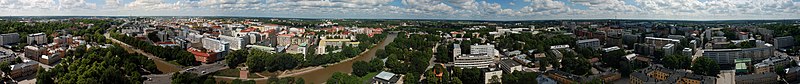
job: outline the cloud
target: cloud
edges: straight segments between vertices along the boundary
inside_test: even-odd
[[[550,15],[563,14],[571,10],[573,10],[567,6],[564,2],[551,0],[525,0],[525,2],[529,2],[531,5],[521,8],[519,12],[511,15],[521,16],[532,15]]]
[[[59,1],[58,8],[60,10],[82,10],[91,9],[95,9],[97,8],[95,3],[89,3],[84,0],[57,0]]]
[[[632,18],[679,19],[721,19],[786,18],[800,18],[800,2],[796,0],[631,0],[523,0],[519,2],[503,2],[509,4],[503,4],[485,0],[179,0],[175,1],[155,0],[134,0],[130,1],[114,0],[97,1],[85,0],[0,0],[0,15],[130,15],[163,15],[180,16],[184,15],[193,16],[197,15],[232,16],[267,16],[321,18],[390,18],[443,19],[468,19],[491,20],[516,20],[549,19],[596,18],[609,18],[613,17]],[[100,6],[96,3],[105,3]]]

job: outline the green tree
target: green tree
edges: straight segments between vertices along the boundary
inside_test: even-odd
[[[537,83],[536,78],[540,75],[534,72],[525,72],[517,71],[508,74],[504,74],[502,78],[501,79],[504,84],[535,84]]]
[[[270,71],[274,71],[283,70],[292,69],[299,65],[299,61],[295,58],[288,54],[281,54],[283,55],[278,55],[275,59],[271,59],[268,64],[269,64],[268,66]]]
[[[368,63],[364,61],[355,61],[357,62],[353,63],[352,67],[353,69],[352,74],[361,77],[359,76],[363,76],[365,75],[370,71],[369,69],[371,68],[369,63]]]
[[[335,72],[330,79],[327,80],[327,83],[334,84],[360,84],[364,82],[361,82],[360,78],[353,76],[348,75],[344,73],[339,72]]]
[[[459,73],[456,73],[456,76],[461,79],[463,79],[462,82],[466,84],[479,84],[484,83],[483,78],[482,80],[483,73],[479,70],[481,69],[473,68],[469,68],[465,69],[461,69],[464,70]]]
[[[404,79],[404,83],[411,84],[416,84],[420,82],[418,80],[420,79],[419,75],[412,73],[407,73],[406,75],[405,73]]]
[[[622,61],[623,56],[627,55],[626,54],[623,49],[618,50],[612,51],[602,56],[604,57],[600,60],[608,66],[615,68],[620,68],[619,60],[620,61]]]
[[[690,57],[688,56],[677,55],[673,55],[671,56],[667,56],[662,59],[662,62],[664,62],[664,66],[668,68],[675,69],[689,69],[692,61]]]
[[[233,51],[227,54],[226,53],[225,59],[228,64],[227,65],[228,67],[232,69],[237,67],[240,64],[246,61],[246,59],[247,51],[245,50],[235,50],[237,51]]]
[[[713,60],[705,57],[701,57],[696,60],[691,68],[692,71],[697,74],[709,76],[717,76],[720,70],[719,69],[719,65]]]
[[[0,71],[8,73],[10,73],[11,69],[11,68],[8,62],[4,62],[0,63]]]
[[[576,58],[578,59],[572,58],[564,58],[566,59],[562,59],[561,65],[565,66],[560,68],[563,71],[578,75],[585,75],[589,73],[590,71],[591,66],[588,60],[583,58]]]

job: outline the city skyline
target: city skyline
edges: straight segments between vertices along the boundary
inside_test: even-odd
[[[765,20],[800,19],[800,0],[748,0],[744,1],[728,0],[321,0],[317,1],[301,0],[0,0],[0,16],[228,16],[261,17],[304,18],[331,18],[354,19],[442,19],[465,20],[545,20],[568,19],[654,19],[677,20]]]

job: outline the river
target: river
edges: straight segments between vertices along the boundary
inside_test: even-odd
[[[361,55],[356,57],[352,60],[349,60],[338,64],[332,65],[330,65],[322,69],[318,70],[311,71],[304,73],[293,76],[295,77],[299,77],[304,79],[307,84],[317,84],[325,82],[331,77],[334,72],[351,73],[352,71],[352,64],[357,61],[368,61],[374,58],[375,58],[376,51],[379,49],[383,49],[397,37],[397,33],[389,33],[391,34],[387,35],[385,39],[375,47],[374,47],[370,49],[365,53],[361,54]]]

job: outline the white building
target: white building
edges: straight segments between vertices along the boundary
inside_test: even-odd
[[[29,34],[27,37],[27,43],[30,45],[34,45],[43,44],[47,43],[46,35],[43,33],[37,33],[33,34]]]
[[[499,53],[498,52],[495,48],[495,46],[490,44],[485,44],[487,45],[471,45],[470,48],[470,54],[485,54],[491,56],[498,56]]]
[[[203,42],[203,48],[207,49],[210,52],[222,52],[227,51],[229,44],[228,42],[224,42],[216,39],[208,38],[203,38],[202,44]]]
[[[602,46],[599,39],[586,39],[584,40],[580,40],[576,41],[576,44],[580,47],[585,47],[590,48],[596,50],[600,49]]]
[[[249,39],[245,39],[240,37],[235,37],[223,35],[221,35],[219,36],[222,41],[230,43],[230,49],[233,50],[237,50],[244,49],[247,44],[247,40]]]
[[[462,54],[464,55],[456,56],[454,60],[454,65],[455,67],[468,68],[489,68],[490,65],[494,64],[493,57],[490,56],[485,54]]]
[[[750,58],[754,60],[762,60],[767,58],[773,56],[773,49],[771,45],[772,44],[763,44],[765,45],[761,47],[751,48],[747,48],[727,49],[704,49],[703,52],[703,57],[707,57],[712,59],[716,61],[719,64],[734,64],[734,59],[741,58]]]

